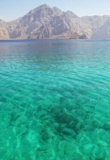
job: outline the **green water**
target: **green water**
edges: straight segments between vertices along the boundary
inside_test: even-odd
[[[84,41],[62,40],[64,41],[56,40],[46,40],[44,41],[0,42],[0,160],[110,160],[110,41]]]

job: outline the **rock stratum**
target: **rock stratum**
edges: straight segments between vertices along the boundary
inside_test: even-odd
[[[0,21],[0,40],[8,40],[27,39],[110,39],[110,16],[92,16],[78,17],[77,15],[70,11],[65,12],[55,7],[52,8],[45,4],[42,5],[32,10],[24,16],[16,20],[9,22],[5,22],[1,20]]]

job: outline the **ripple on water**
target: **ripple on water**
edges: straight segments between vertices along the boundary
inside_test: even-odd
[[[0,155],[1,159],[6,160],[63,160],[110,160],[110,107],[110,87],[109,83],[110,75],[110,62],[109,60],[110,56],[109,43],[78,41],[76,42],[72,41],[58,41],[59,43],[55,41],[42,42],[18,42],[14,43],[0,44],[0,101],[0,144],[1,142],[0,151]]]

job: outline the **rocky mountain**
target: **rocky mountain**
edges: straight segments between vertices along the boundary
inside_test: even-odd
[[[0,40],[10,39],[9,38],[9,36],[7,23],[1,20],[0,21]]]
[[[96,28],[95,33],[94,31],[91,38],[94,39],[110,39],[110,17],[106,22],[97,29]]]
[[[13,39],[47,39],[47,38],[51,39],[70,38],[78,38],[83,35],[81,34],[79,34],[72,29],[71,19],[74,19],[78,17],[73,13],[69,11],[68,12],[64,12],[57,8],[56,7],[52,8],[46,5],[43,5],[39,7],[29,12],[29,13],[18,20],[10,23],[9,24],[8,30],[10,38]]]
[[[97,39],[109,39],[110,37],[110,16],[92,16],[78,17],[77,15],[70,11],[64,12],[59,9],[55,7],[52,8],[44,4],[32,10],[24,16],[16,20],[7,23],[1,20],[0,21],[0,39],[92,39],[90,38]]]

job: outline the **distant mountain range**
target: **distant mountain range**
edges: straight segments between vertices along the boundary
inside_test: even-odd
[[[110,39],[110,16],[92,16],[78,17],[77,15],[70,11],[65,12],[55,7],[52,8],[45,4],[42,5],[32,10],[27,14],[24,16],[16,20],[9,22],[5,22],[1,20],[0,21],[0,40],[27,39]]]

